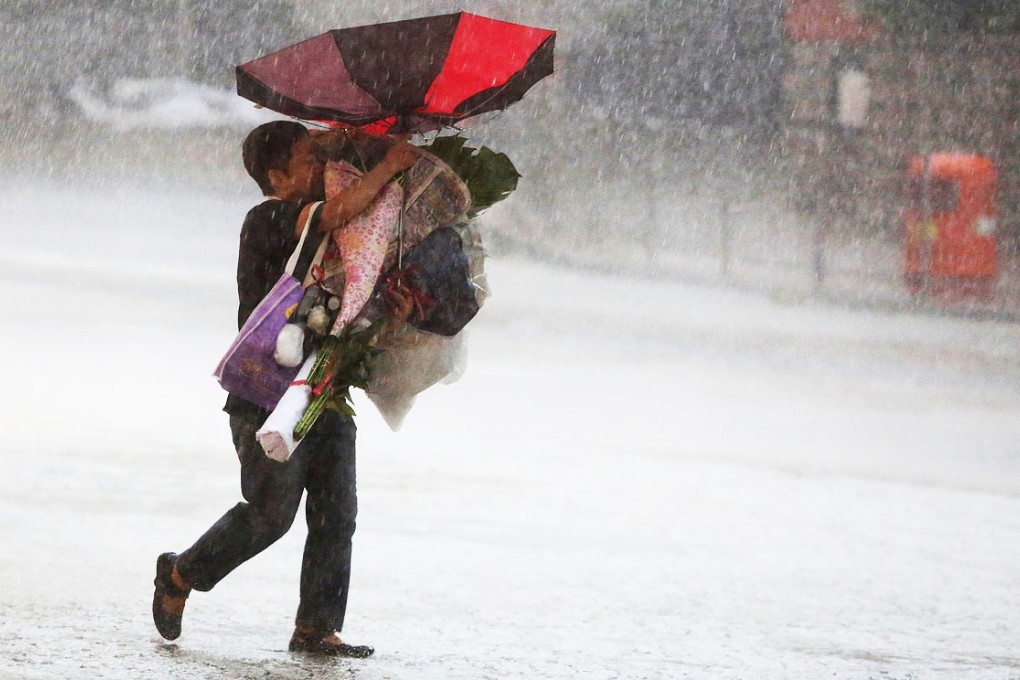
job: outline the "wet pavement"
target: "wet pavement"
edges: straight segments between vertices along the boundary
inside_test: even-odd
[[[300,520],[284,539],[187,604],[182,638],[172,644],[159,639],[148,616],[156,554],[184,548],[238,498],[236,461],[211,368],[232,336],[231,269],[220,283],[215,273],[233,257],[232,234],[186,244],[204,225],[178,240],[156,234],[133,270],[90,263],[87,244],[35,250],[25,235],[0,276],[14,294],[0,301],[0,324],[8,355],[0,424],[7,435],[0,486],[0,678],[358,678],[362,680],[789,678],[971,680],[1019,678],[1020,542],[1020,327],[999,321],[858,312],[670,282],[617,279],[510,260],[490,263],[495,293],[472,330],[467,375],[422,396],[400,433],[390,433],[365,399],[358,399],[360,513],[346,639],[378,649],[369,660],[315,660],[285,652],[296,604],[303,527]],[[30,202],[5,218],[8,232],[33,215]],[[96,228],[108,214],[97,200],[95,217],[82,214],[83,228]],[[112,239],[132,228],[112,218],[103,225]],[[58,325],[43,300],[61,300]]]

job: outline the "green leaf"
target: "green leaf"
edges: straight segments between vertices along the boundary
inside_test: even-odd
[[[466,139],[458,135],[437,138],[429,145],[424,148],[444,161],[466,183],[472,199],[472,207],[468,214],[469,219],[476,216],[494,204],[504,199],[517,188],[518,180],[521,176],[509,158],[504,153],[498,153],[487,147],[475,148],[466,146]]]

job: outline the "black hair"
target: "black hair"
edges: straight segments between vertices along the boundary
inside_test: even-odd
[[[272,195],[274,190],[268,176],[269,170],[286,168],[290,161],[291,151],[295,143],[309,134],[305,126],[293,121],[274,121],[260,125],[252,130],[245,139],[242,146],[242,156],[244,165],[247,171],[259,186],[265,196]]]

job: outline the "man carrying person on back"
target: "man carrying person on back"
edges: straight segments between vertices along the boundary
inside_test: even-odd
[[[208,591],[235,568],[273,543],[289,530],[305,490],[308,531],[301,570],[300,602],[289,650],[332,656],[366,657],[374,653],[372,647],[344,644],[337,635],[343,625],[349,587],[352,543],[357,509],[355,477],[355,424],[331,410],[322,415],[286,463],[268,459],[254,435],[270,413],[231,394],[225,407],[241,468],[241,488],[244,501],[231,508],[182,554],[164,553],[158,557],[152,617],[160,634],[171,641],[179,636],[185,602],[192,590]],[[301,123],[277,120],[255,128],[243,142],[243,164],[267,198],[247,214],[241,234],[237,274],[239,299],[238,320],[239,328],[280,277],[316,202],[324,200],[323,170],[327,156],[319,142],[337,142],[336,132],[315,138]],[[324,203],[312,219],[312,227],[322,232],[334,231],[365,209],[393,176],[413,165],[418,156],[413,146],[400,139],[391,145],[383,158],[354,185]],[[386,294],[392,315],[406,321],[412,310],[412,300],[400,289]]]

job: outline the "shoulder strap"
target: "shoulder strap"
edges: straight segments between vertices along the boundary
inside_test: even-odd
[[[307,221],[303,229],[298,245],[288,261],[286,267],[286,272],[292,275],[299,280],[303,280],[325,235],[318,230],[319,219],[323,202],[319,202],[312,205]]]

